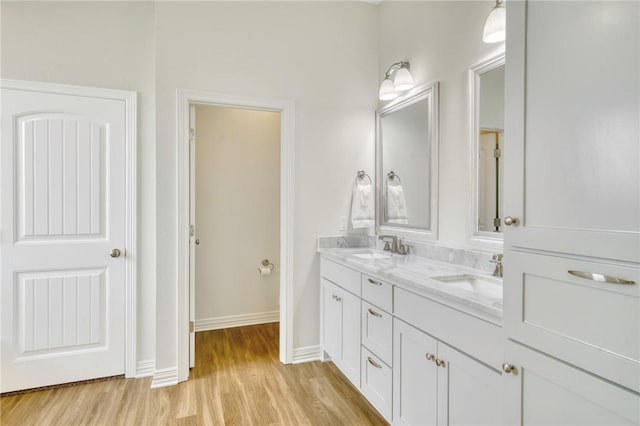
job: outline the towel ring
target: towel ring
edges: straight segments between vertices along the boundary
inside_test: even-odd
[[[369,184],[372,184],[372,181],[370,177],[364,170],[361,170],[357,172],[357,176],[355,182],[356,186],[358,183],[358,181],[361,181],[367,178],[369,182]]]
[[[401,184],[401,180],[399,176],[393,171],[389,171],[387,174],[387,178],[390,182],[391,181],[397,180],[397,184]]]

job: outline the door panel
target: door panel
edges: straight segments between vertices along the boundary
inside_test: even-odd
[[[2,392],[50,385],[124,373],[125,347],[125,225],[126,169],[125,164],[126,130],[124,101],[88,97],[2,89],[2,132],[0,186],[3,195],[1,215],[2,349]],[[121,257],[110,257],[113,248],[121,250]]]

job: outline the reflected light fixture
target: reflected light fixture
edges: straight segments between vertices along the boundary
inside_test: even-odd
[[[485,23],[483,31],[483,41],[486,43],[497,43],[505,40],[506,36],[506,10],[504,4],[503,5],[504,0],[496,0],[496,4],[488,16]]]
[[[379,89],[379,99],[384,101],[393,100],[400,94],[397,92],[402,92],[410,89],[414,87],[414,80],[409,70],[410,66],[409,62],[403,61],[392,64],[386,73],[385,78],[382,82]]]

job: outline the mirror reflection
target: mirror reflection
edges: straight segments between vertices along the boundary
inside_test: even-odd
[[[479,82],[479,104],[478,189],[478,230],[488,232],[502,232],[503,168],[504,118],[504,65],[500,66],[480,75]]]
[[[474,65],[469,68],[469,144],[469,153],[471,182],[469,202],[469,237],[470,243],[482,245],[493,248],[502,245],[503,236],[502,232],[503,202],[504,197],[503,182],[504,159],[503,154],[505,140],[504,133],[505,55],[503,53]]]
[[[378,223],[382,226],[421,231],[427,233],[434,231],[435,216],[433,212],[435,195],[437,191],[436,181],[437,149],[435,110],[434,100],[436,95],[437,84],[420,88],[405,97],[378,111],[377,116],[377,178],[379,194]]]

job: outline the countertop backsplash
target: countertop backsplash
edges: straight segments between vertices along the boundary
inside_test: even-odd
[[[494,253],[492,253],[469,249],[449,247],[444,245],[403,240],[410,248],[410,255],[418,256],[480,270],[492,273],[495,268],[495,264],[490,262]],[[317,242],[317,250],[337,248],[378,248],[382,249],[383,243],[377,239],[377,235],[342,235],[338,236],[319,236]]]

